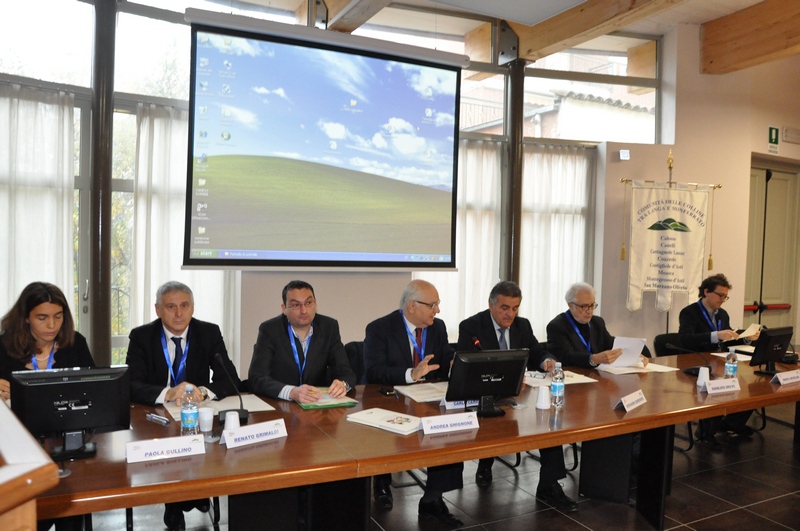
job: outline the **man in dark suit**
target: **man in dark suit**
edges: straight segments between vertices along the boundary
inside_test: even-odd
[[[558,315],[547,325],[548,347],[562,362],[566,366],[593,368],[602,363],[611,364],[623,353],[621,348],[613,349],[614,339],[607,330],[604,320],[593,313],[596,307],[596,292],[591,285],[582,282],[571,285],[565,296],[568,307],[567,311]]]
[[[288,283],[282,290],[282,314],[261,324],[249,371],[250,386],[253,392],[273,398],[309,403],[319,400],[321,393],[317,386],[328,386],[328,393],[335,398],[342,397],[356,385],[356,377],[350,366],[340,335],[338,321],[316,313],[316,301],[313,286],[303,281],[296,280]]]
[[[158,319],[150,323],[131,330],[126,360],[131,378],[131,401],[151,405],[173,402],[179,404],[187,384],[193,384],[195,397],[198,402],[209,399],[221,398],[237,392],[226,375],[219,358],[237,387],[241,385],[235,368],[229,358],[219,327],[193,318],[194,303],[191,288],[179,282],[172,281],[164,284],[157,291],[155,309]],[[186,529],[183,512],[196,508],[204,512],[209,511],[209,500],[207,499],[165,504],[164,522],[170,530]],[[209,369],[214,371],[213,382],[209,376]]]
[[[737,332],[731,329],[729,316],[721,305],[729,299],[728,293],[732,286],[722,273],[705,278],[699,287],[699,300],[683,308],[679,317],[679,332],[682,346],[688,349],[705,352],[721,350],[722,342],[734,341],[739,338]],[[718,451],[722,448],[715,435],[717,431],[730,431],[739,436],[746,437],[752,436],[755,431],[746,424],[753,411],[749,410],[730,414],[726,416],[700,420],[698,429],[695,434],[699,442],[713,450]]]
[[[517,316],[522,296],[519,286],[512,281],[501,281],[493,287],[489,295],[489,308],[462,321],[459,326],[457,351],[506,349],[511,348],[529,348],[528,369],[550,372],[555,366],[555,359],[538,341],[534,335],[529,320]],[[577,511],[578,504],[566,495],[557,480],[567,477],[562,446],[540,449],[541,460],[540,481],[535,496],[550,505],[566,511]],[[492,470],[493,458],[480,459],[476,476],[476,483],[481,487],[488,487],[492,481]]]
[[[445,323],[435,317],[439,312],[439,293],[432,284],[422,280],[414,280],[407,285],[401,296],[400,309],[374,321],[367,326],[364,347],[365,375],[368,383],[388,385],[405,385],[424,379],[447,378],[453,354],[449,346]],[[442,493],[463,487],[463,462],[446,465],[429,467],[427,484],[419,506],[419,515],[424,518],[432,518],[449,527],[461,527],[463,522],[450,513],[442,497]],[[381,508],[390,509],[393,503],[390,487],[391,473],[374,477],[373,487],[376,501]]]

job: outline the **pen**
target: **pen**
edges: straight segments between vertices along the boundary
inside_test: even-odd
[[[170,424],[170,420],[165,417],[151,413],[147,413],[146,416],[147,420],[166,426]]]

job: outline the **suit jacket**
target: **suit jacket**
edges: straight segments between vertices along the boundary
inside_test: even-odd
[[[186,361],[186,382],[206,387],[220,398],[236,393],[237,389],[232,386],[221,365],[215,358],[216,353],[220,354],[228,373],[237,387],[242,386],[235,368],[229,358],[220,329],[217,325],[192,318],[189,325],[188,342],[189,343]],[[130,330],[127,362],[131,376],[131,401],[144,404],[153,405],[161,392],[167,384],[169,371],[161,341],[163,326],[160,318],[150,323]],[[209,370],[213,370],[213,382],[209,376]]]
[[[367,383],[373,383],[389,385],[403,385],[407,383],[405,378],[406,370],[413,367],[410,341],[402,314],[398,310],[367,324],[364,345],[365,374]],[[429,364],[439,364],[440,368],[427,374],[425,379],[447,379],[453,354],[448,342],[448,337],[445,323],[439,319],[435,319],[433,325],[428,327],[424,355],[435,354]]]
[[[708,322],[705,317],[702,309],[695,302],[683,308],[680,313],[679,318],[679,332],[682,346],[688,349],[704,352],[717,351],[720,345],[711,342],[711,332],[715,331]],[[730,323],[729,316],[725,310],[720,308],[716,315],[716,319],[722,330],[730,329]],[[736,344],[730,343],[726,342],[726,344]]]
[[[341,340],[338,322],[334,319],[317,313],[313,322],[313,331],[305,358],[305,369],[301,377],[291,346],[288,329],[288,320],[284,314],[264,322],[260,326],[249,370],[250,387],[254,393],[277,399],[284,385],[293,385],[298,386],[304,383],[315,386],[328,386],[335,378],[344,381],[352,388],[356,385],[356,377],[349,364],[348,358]],[[298,340],[294,338],[298,354],[302,352],[302,346]]]
[[[478,338],[483,350],[494,350],[499,349],[497,334],[492,320],[490,311],[487,309],[462,321],[459,325],[459,331],[457,347],[457,352],[479,350],[475,347],[473,338]],[[509,329],[509,347],[513,349],[522,348],[528,348],[530,352],[527,365],[529,370],[540,370],[541,364],[545,359],[554,358],[535,337],[529,320],[521,317],[516,317]]]
[[[89,350],[86,339],[80,333],[76,332],[72,347],[57,350],[54,355],[53,369],[79,367],[84,368],[96,366]],[[30,355],[21,360],[12,356],[8,353],[4,343],[0,340],[0,378],[10,381],[11,373],[15,371],[23,371],[28,370],[25,365],[30,361]]]
[[[547,326],[548,347],[565,366],[591,367],[590,360],[590,354],[576,332],[565,313],[559,313]],[[614,337],[610,335],[602,318],[598,316],[592,316],[589,325],[590,329],[589,342],[592,354],[612,349],[614,342]]]

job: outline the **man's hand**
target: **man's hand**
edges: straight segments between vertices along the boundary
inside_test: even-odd
[[[181,406],[181,398],[185,393],[185,389],[186,385],[194,385],[189,382],[183,382],[174,387],[170,388],[165,395],[165,402],[175,401],[177,406]],[[204,398],[196,385],[193,388],[193,394],[196,400],[199,404]]]
[[[622,348],[617,348],[612,350],[608,350],[592,355],[592,361],[596,364],[602,364],[600,363],[611,364],[618,358],[622,355]]]
[[[290,393],[290,398],[298,402],[306,404],[317,402],[321,398],[322,392],[316,387],[306,384],[301,385],[301,386],[293,388]]]
[[[10,382],[4,379],[0,379],[0,398],[6,400],[10,400]]]
[[[727,330],[721,330],[717,332],[717,337],[719,341],[724,341],[735,340],[739,338],[738,334],[734,331],[729,329]]]
[[[647,366],[649,362],[649,358],[645,357],[647,356],[641,356],[640,354],[640,360],[642,363],[644,368],[645,367]]]
[[[437,370],[440,366],[436,364],[429,365],[429,362],[433,359],[434,355],[429,353],[411,372],[411,377],[413,381],[418,381],[430,372]]]
[[[339,398],[345,396],[347,392],[346,385],[343,381],[337,379],[332,382],[328,389],[328,394],[333,398]]]
[[[542,362],[540,366],[542,370],[543,371],[548,373],[555,369],[556,364],[556,360],[551,358],[547,358]]]

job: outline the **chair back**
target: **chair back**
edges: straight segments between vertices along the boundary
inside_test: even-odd
[[[684,354],[691,353],[691,349],[684,348],[680,333],[665,333],[657,335],[654,339],[654,349],[657,357]]]
[[[363,355],[363,341],[351,341],[344,345],[350,365],[356,376],[356,380],[357,384],[365,384],[365,371]]]

